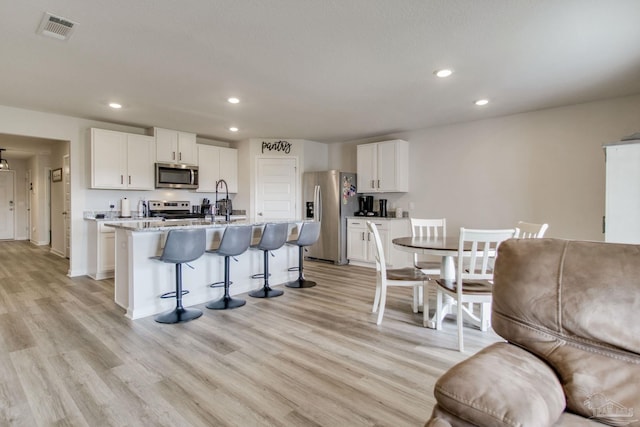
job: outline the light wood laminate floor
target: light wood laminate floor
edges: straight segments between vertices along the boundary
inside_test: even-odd
[[[272,299],[255,299],[244,295],[247,305],[231,311],[204,310],[202,318],[180,325],[157,324],[151,317],[133,321],[124,318],[124,311],[113,302],[113,281],[66,277],[68,262],[26,242],[0,242],[0,425],[23,426],[422,426],[434,406],[433,384],[448,367],[500,338],[492,332],[483,333],[470,327],[465,329],[466,354],[457,353],[455,319],[446,320],[442,332],[423,328],[421,315],[410,312],[411,289],[391,288],[383,324],[377,327],[371,309],[375,285],[374,269],[306,262],[306,277],[319,283],[308,289],[285,289],[285,295]],[[255,273],[238,271],[232,263],[232,278]]]

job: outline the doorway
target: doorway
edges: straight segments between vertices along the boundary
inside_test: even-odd
[[[64,227],[64,254],[65,258],[70,259],[71,226],[71,201],[70,166],[69,155],[63,155],[63,170],[64,200],[64,209],[63,213]]]
[[[9,170],[7,171],[0,171],[0,239],[4,240],[7,239],[13,240],[15,237],[15,200],[14,196],[15,190],[14,185],[15,179],[15,175],[14,171]]]
[[[297,215],[298,183],[299,182],[297,168],[298,159],[294,157],[278,157],[274,158],[260,157],[256,159],[257,164],[256,185],[256,215],[261,218],[266,219],[296,219]]]

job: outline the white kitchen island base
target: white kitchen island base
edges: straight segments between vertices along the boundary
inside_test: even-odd
[[[116,227],[115,302],[126,309],[126,318],[137,319],[171,310],[176,306],[173,298],[163,299],[159,297],[163,294],[175,290],[175,265],[161,262],[150,258],[161,254],[168,233],[167,229],[155,231],[149,230],[134,231],[130,227]],[[200,259],[189,263],[192,268],[183,263],[183,288],[190,291],[182,299],[185,307],[204,303],[221,298],[225,292],[222,287],[210,288],[210,283],[224,281],[224,257],[205,253]],[[236,258],[239,262],[231,261],[231,277],[233,283],[230,288],[230,294],[235,295],[258,289],[263,286],[263,279],[251,279],[251,275],[262,272],[263,266],[263,251],[250,249]],[[281,248],[273,252],[274,257],[270,258],[270,286],[277,286],[285,283],[297,277],[297,272],[289,272],[288,268],[298,264],[298,247],[286,244]],[[226,225],[206,226],[207,249],[217,248]],[[256,225],[254,229],[254,239],[259,238],[262,226]],[[296,223],[291,223],[290,230],[296,230]]]

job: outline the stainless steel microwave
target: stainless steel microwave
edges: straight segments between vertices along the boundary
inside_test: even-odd
[[[198,166],[176,164],[156,163],[155,174],[155,188],[162,188],[196,189],[198,188]]]

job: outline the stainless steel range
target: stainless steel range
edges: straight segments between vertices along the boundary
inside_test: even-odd
[[[191,207],[191,202],[187,201],[148,201],[149,217],[161,217],[165,219],[177,219],[200,218],[205,218],[205,214],[201,213],[193,213]]]

